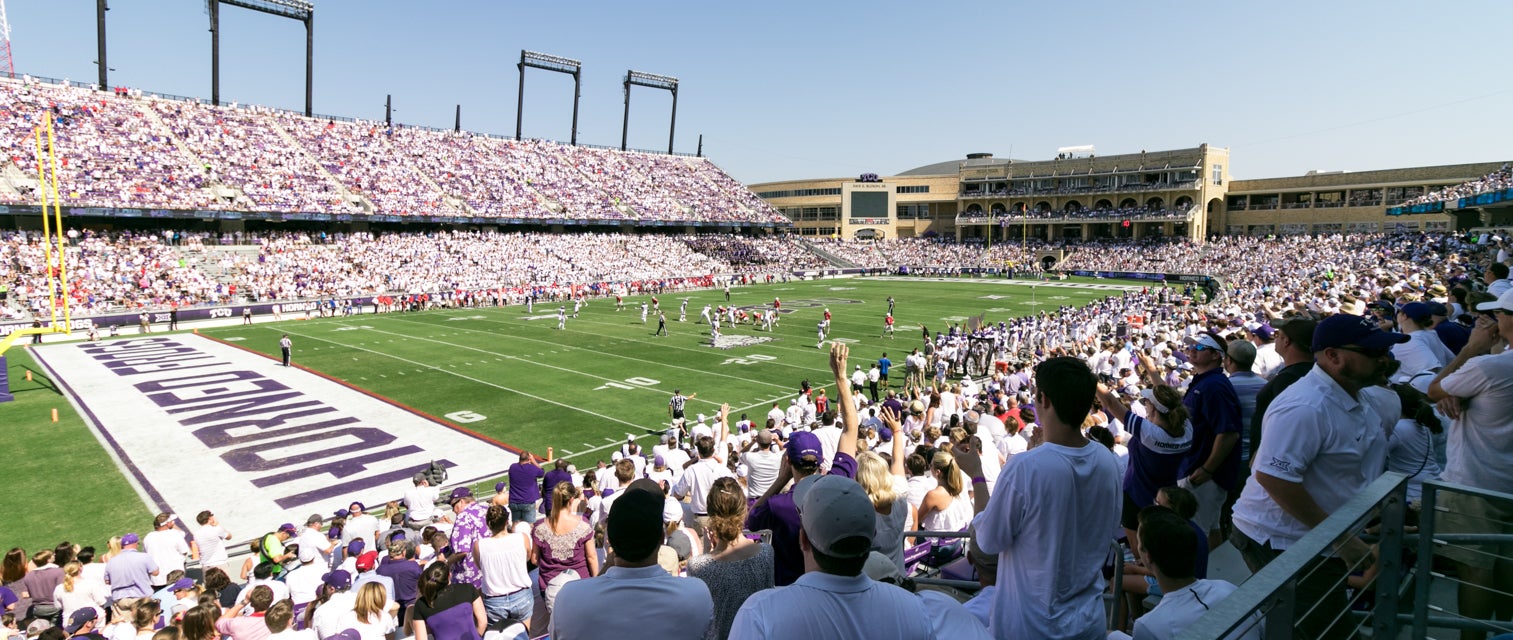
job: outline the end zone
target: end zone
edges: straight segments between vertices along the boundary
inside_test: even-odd
[[[410,485],[410,477],[435,460],[448,467],[452,480],[467,483],[501,475],[519,458],[511,449],[306,370],[284,367],[260,355],[191,333],[100,342],[51,345],[32,349],[33,356],[57,382],[151,510],[176,513],[187,519],[204,508],[213,510],[225,527],[240,538],[260,535],[283,521],[300,521],[311,513],[329,514],[356,499],[372,505],[395,497]]]

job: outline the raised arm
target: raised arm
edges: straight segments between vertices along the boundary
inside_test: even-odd
[[[892,459],[890,469],[890,473],[895,476],[906,477],[906,473],[904,460],[905,454],[904,438],[901,429],[901,425],[897,413],[888,407],[883,407],[879,413],[879,417],[885,427],[891,430],[893,434],[892,443]]]
[[[1099,382],[1097,385],[1097,391],[1096,395],[1098,400],[1105,409],[1112,414],[1113,418],[1123,420],[1126,416],[1129,409],[1106,384]]]
[[[847,358],[850,351],[845,343],[833,343],[830,355],[830,366],[836,382],[840,416],[843,422],[843,431],[838,443],[837,452],[855,457],[859,422],[846,374]]]

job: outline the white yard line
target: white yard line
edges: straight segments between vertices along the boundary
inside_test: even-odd
[[[542,343],[560,347],[565,347],[571,351],[588,351],[596,355],[613,357],[660,367],[672,368],[693,373],[702,376],[714,376],[735,379],[743,382],[779,388],[787,388],[788,385],[752,380],[746,377],[719,373],[701,369],[670,364],[628,356],[566,345],[543,340],[514,335],[504,337]],[[529,362],[508,354],[495,352],[463,346],[427,338],[418,338],[430,341],[439,342],[460,348],[477,350],[500,356],[513,358],[525,362]],[[811,371],[812,367],[800,367],[799,365],[785,364],[780,361],[772,361],[763,363],[800,368]],[[462,329],[474,333],[480,333],[498,338],[501,337],[497,333],[475,329]],[[409,337],[417,337],[410,334],[401,334],[383,331],[376,329],[371,329],[367,331],[376,331]],[[687,348],[675,347],[669,347],[687,350]],[[730,357],[739,357],[735,354]],[[488,321],[497,323],[500,321]]]
[[[380,351],[347,345],[351,348],[389,358],[427,369],[433,370],[497,389],[593,416],[644,431],[645,427],[623,420],[526,392],[507,387],[421,362],[411,360]],[[280,331],[304,338],[337,344],[344,344],[339,342],[308,334],[303,334],[281,328],[267,327],[273,331]]]

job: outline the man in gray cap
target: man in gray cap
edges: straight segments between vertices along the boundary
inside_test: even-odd
[[[989,638],[986,628],[953,599],[931,590],[917,595],[893,585],[874,581],[863,573],[876,531],[876,514],[864,490],[852,479],[834,475],[814,476],[804,478],[793,491],[801,519],[800,545],[804,556],[805,574],[791,585],[759,591],[746,600],[735,617],[731,631],[732,638],[865,638],[869,640],[949,638]]]
[[[550,637],[562,640],[605,637],[618,631],[633,630],[635,635],[658,639],[703,638],[713,623],[713,600],[704,581],[674,577],[657,564],[657,556],[666,535],[663,517],[665,497],[660,487],[650,480],[641,479],[630,483],[615,501],[606,520],[606,536],[614,555],[614,562],[599,578],[573,581],[563,585],[557,597],[550,625]]]

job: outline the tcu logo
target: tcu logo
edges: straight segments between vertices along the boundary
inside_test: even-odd
[[[209,318],[228,318],[232,316],[232,310],[228,308],[218,308],[209,310]]]

